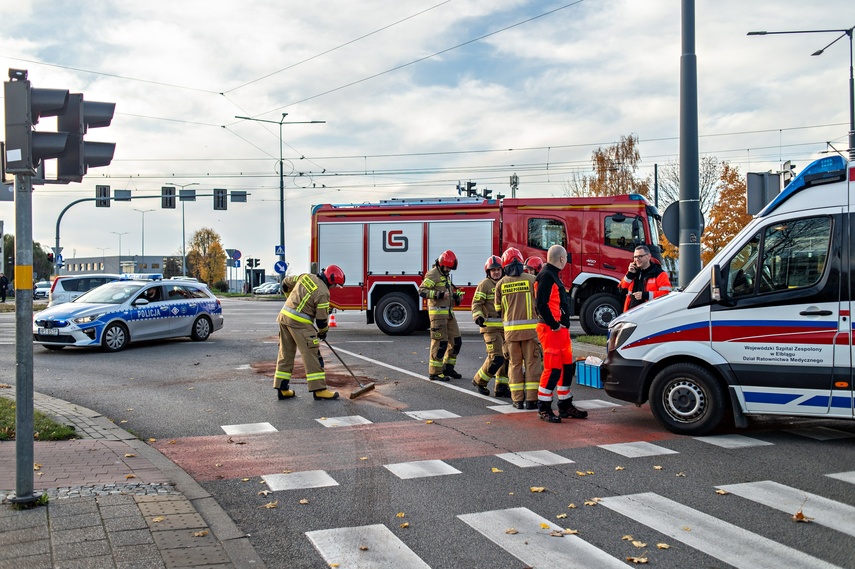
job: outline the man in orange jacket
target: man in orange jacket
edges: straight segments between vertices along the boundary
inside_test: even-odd
[[[669,277],[658,261],[652,258],[649,248],[644,245],[640,245],[635,248],[632,264],[630,263],[627,274],[620,283],[620,287],[627,290],[627,295],[624,305],[624,312],[645,302],[668,294],[672,289]]]

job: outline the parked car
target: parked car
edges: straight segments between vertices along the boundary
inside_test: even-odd
[[[95,274],[67,275],[56,277],[50,290],[48,307],[50,307],[72,301],[87,292],[102,285],[119,279],[120,275],[116,274],[99,273]]]
[[[162,281],[122,280],[102,285],[84,294],[72,302],[48,308],[35,314],[33,324],[33,340],[51,350],[59,350],[66,346],[99,346],[105,351],[118,351],[135,341],[189,336],[193,341],[204,341],[215,331],[223,327],[223,317],[220,302],[204,284],[185,281]]]
[[[36,283],[34,287],[33,298],[35,299],[48,298],[49,292],[51,288],[51,283],[47,281],[41,281]]]
[[[269,282],[258,286],[252,289],[253,294],[279,294],[281,291],[280,284],[276,282]]]

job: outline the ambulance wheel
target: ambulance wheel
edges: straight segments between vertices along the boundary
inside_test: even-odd
[[[129,339],[128,331],[126,327],[119,323],[112,323],[105,328],[102,333],[102,350],[110,352],[116,352],[122,350],[127,346]]]
[[[726,395],[721,385],[711,373],[699,365],[688,363],[680,363],[668,366],[656,375],[651,385],[649,400],[652,413],[658,422],[669,431],[683,435],[703,435],[717,427],[724,416],[726,404]]]
[[[375,321],[382,332],[388,335],[407,335],[414,331],[419,323],[419,312],[415,303],[411,297],[401,293],[391,293],[382,297],[375,309]]]
[[[580,313],[580,324],[587,335],[607,335],[609,323],[620,314],[622,308],[618,299],[614,296],[608,293],[600,293],[592,295],[582,305]]]
[[[194,341],[203,341],[207,340],[211,333],[212,325],[211,321],[205,316],[201,316],[194,322],[191,333],[191,339]]]

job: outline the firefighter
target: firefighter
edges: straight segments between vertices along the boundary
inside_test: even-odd
[[[502,276],[502,268],[501,259],[497,256],[490,256],[485,263],[486,278],[479,283],[474,294],[471,311],[473,319],[479,327],[486,346],[487,355],[484,362],[473,379],[473,384],[479,392],[484,395],[490,394],[487,386],[490,380],[495,377],[494,392],[495,397],[510,397],[511,393],[508,385],[507,368],[507,358],[504,352],[504,334],[502,320],[495,308],[494,297],[496,284]]]
[[[543,265],[543,260],[538,256],[529,256],[525,261],[524,266],[524,270],[526,273],[534,275],[536,277],[542,269]]]
[[[447,381],[451,378],[459,380],[463,376],[455,370],[456,359],[462,345],[462,340],[457,322],[454,316],[453,308],[461,303],[464,292],[453,285],[450,272],[457,269],[458,263],[456,256],[452,251],[446,250],[435,260],[434,267],[427,272],[419,288],[419,296],[427,300],[430,323],[431,342],[430,346],[429,379],[433,381]]]
[[[666,295],[672,290],[671,282],[667,273],[661,266],[658,260],[652,258],[649,248],[644,245],[640,245],[635,248],[633,259],[628,268],[628,272],[619,284],[620,288],[627,289],[627,294],[624,305],[624,312],[649,300]]]
[[[328,327],[330,289],[336,286],[343,286],[345,282],[345,275],[341,268],[335,265],[330,265],[317,274],[304,274],[284,278],[281,284],[282,292],[288,296],[277,320],[279,327],[279,350],[274,381],[274,387],[280,400],[294,397],[296,392],[288,386],[292,376],[296,351],[299,349],[305,369],[308,389],[312,393],[315,400],[331,400],[339,398],[339,393],[328,389],[325,381],[324,362],[320,354],[319,343],[326,338]]]
[[[543,350],[543,367],[538,392],[538,412],[540,419],[552,423],[560,423],[562,418],[587,418],[587,412],[576,408],[573,404],[571,385],[575,370],[572,352],[572,345],[569,332],[570,316],[570,300],[559,274],[568,262],[568,254],[561,245],[553,245],[547,252],[547,263],[537,277],[535,282],[536,306],[538,315],[537,334]],[[557,389],[559,416],[554,415],[552,408],[553,393]]]
[[[496,310],[502,315],[506,352],[509,358],[509,384],[513,406],[518,409],[527,409],[532,410],[537,408],[537,393],[542,367],[542,355],[536,332],[537,321],[535,312],[534,293],[535,276],[523,273],[523,258],[518,249],[511,247],[502,254],[502,264],[505,275],[496,285],[494,302]]]

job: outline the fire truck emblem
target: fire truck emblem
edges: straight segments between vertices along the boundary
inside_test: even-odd
[[[383,250],[386,252],[406,252],[408,249],[408,238],[403,234],[403,230],[393,230],[391,231],[383,231]]]

